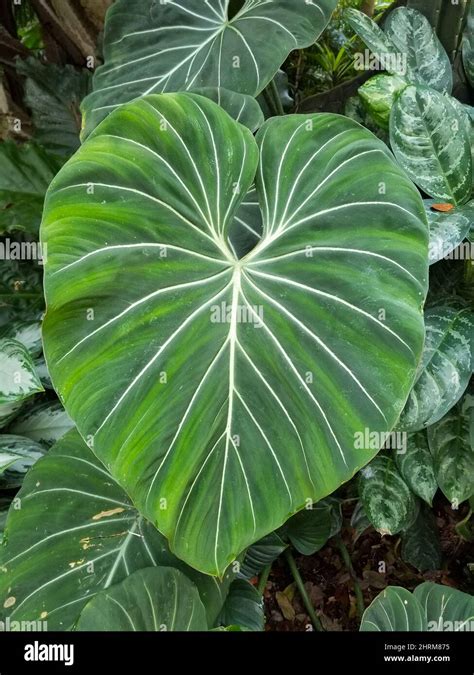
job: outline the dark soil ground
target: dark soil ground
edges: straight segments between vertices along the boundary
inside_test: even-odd
[[[353,504],[344,509],[345,523],[342,535],[351,557],[355,572],[360,582],[366,607],[387,585],[396,585],[412,590],[425,580],[452,586],[464,591],[472,593],[474,589],[474,572],[470,563],[474,563],[474,545],[460,538],[454,527],[468,514],[466,507],[454,512],[445,498],[440,497],[435,500],[434,511],[440,535],[443,554],[443,565],[441,570],[422,574],[400,558],[400,536],[382,536],[370,527],[354,542],[355,532],[348,524]],[[309,596],[325,629],[331,631],[357,631],[359,627],[355,597],[351,577],[342,560],[334,540],[330,540],[326,546],[313,556],[300,556],[295,553],[295,558]],[[312,626],[284,557],[274,563],[264,592],[266,631],[312,631]]]

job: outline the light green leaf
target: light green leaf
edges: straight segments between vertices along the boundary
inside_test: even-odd
[[[373,601],[365,611],[361,622],[360,631],[365,632],[388,632],[399,631],[418,632],[427,630],[427,622],[421,605],[413,594],[401,587],[391,586],[383,590]]]
[[[396,47],[398,51],[407,57],[407,79],[414,84],[426,85],[444,93],[451,93],[453,85],[452,67],[448,55],[426,17],[420,12],[413,9],[401,7],[390,13],[384,26],[385,34]]]
[[[10,427],[9,431],[14,434],[23,435],[47,447],[51,446],[73,427],[73,423],[62,406],[59,402],[41,401],[34,401]]]
[[[43,64],[36,58],[32,57],[24,60],[18,59],[16,65],[18,74],[26,78],[24,82],[24,102],[30,108],[35,129],[34,139],[48,151],[69,157],[80,145],[79,135],[81,127],[80,103],[89,91],[91,80],[91,72],[85,69],[79,70],[70,65],[61,66],[54,64]]]
[[[416,516],[416,503],[412,492],[400,474],[392,457],[380,454],[367,466],[361,470],[359,478],[359,495],[365,512],[372,525],[379,533],[393,535],[410,526]]]
[[[235,579],[231,585],[218,621],[224,626],[238,626],[253,631],[263,631],[265,618],[263,608],[263,601],[261,595],[254,586],[244,579]]]
[[[60,167],[61,163],[58,159],[51,156],[38,146],[34,144],[18,145],[12,141],[3,141],[0,145],[0,234],[7,234],[16,230],[21,230],[36,235],[40,223],[44,196],[49,184]]]
[[[447,212],[442,212],[431,208],[436,200],[424,200],[428,220],[430,229],[429,259],[431,264],[449,256],[462,242],[467,236],[474,221],[474,201],[469,202],[463,206],[459,206]]]
[[[241,573],[245,578],[250,579],[259,574],[263,568],[273,563],[288,546],[278,534],[274,532],[267,535],[247,549],[241,569]]]
[[[435,518],[432,511],[427,506],[422,506],[419,511],[417,517],[411,526],[402,533],[402,542],[401,555],[403,560],[412,565],[420,572],[433,571],[441,568],[442,558],[439,534]]]
[[[380,74],[371,78],[363,85],[358,89],[358,93],[362,100],[368,112],[377,123],[384,129],[389,130],[390,113],[396,97],[408,86],[406,80],[396,75],[390,75]]]
[[[6,427],[16,417],[23,405],[23,401],[13,403],[0,405],[0,429]]]
[[[24,345],[33,358],[39,355],[42,351],[41,322],[32,320],[34,321],[13,321],[6,326],[0,329],[0,336],[5,337],[12,338]]]
[[[472,404],[471,397],[467,396],[459,403],[440,421],[428,428],[428,440],[430,449],[433,455],[437,480],[440,488],[454,508],[474,494],[474,449],[470,441],[471,408]]]
[[[362,127],[341,116],[326,114],[272,118],[260,129],[257,140],[210,100],[184,93],[149,97],[123,107],[107,118],[53,182],[47,200],[41,238],[49,245],[45,284],[48,309],[44,324],[45,356],[53,382],[84,438],[94,438],[94,451],[121,481],[141,511],[169,538],[174,552],[201,571],[219,575],[246,547],[280,526],[310,500],[316,502],[339,487],[378,451],[355,448],[354,435],[365,428],[388,431],[398,418],[413,383],[424,340],[422,313],[427,277],[427,226],[423,205],[415,188],[393,161],[387,147]],[[236,260],[226,243],[231,222],[255,178],[263,219],[262,241],[244,259]],[[380,195],[380,179],[386,183],[386,194]],[[378,319],[381,305],[387,320]]]
[[[30,439],[19,436],[4,434],[0,434],[0,472],[2,475],[0,479],[0,487],[4,489],[16,487],[20,486],[27,471],[36,461],[44,455],[45,451],[43,447]]]
[[[426,310],[425,321],[426,334],[424,351],[417,379],[401,417],[398,426],[407,431],[416,431],[432,425],[444,416],[462,396],[469,382],[472,371],[472,343],[474,328],[474,318],[472,312],[466,309],[458,310],[448,307],[437,307]]]
[[[154,567],[137,570],[123,580],[93,597],[83,609],[75,629],[79,631],[134,632],[179,632],[207,631],[206,613],[195,585],[179,570],[169,567]]]
[[[395,461],[402,477],[414,493],[430,505],[436,492],[438,487],[435,475],[433,459],[429,449],[425,433],[419,432],[417,433],[408,435],[407,442],[406,452],[402,453],[398,452],[395,453]]]
[[[464,119],[459,116],[458,111],[451,103],[449,99],[433,89],[409,86],[398,97],[392,109],[390,124],[390,141],[397,160],[413,181],[429,195],[436,199],[457,205],[466,202],[470,198],[472,183],[471,174],[472,170],[471,149]]]
[[[109,113],[123,103],[152,93],[173,92],[211,86],[216,86],[255,97],[270,82],[291,51],[309,46],[314,43],[326,26],[338,0],[272,0],[246,0],[235,16],[229,16],[229,0],[172,0],[162,4],[147,0],[131,10],[129,0],[117,0],[107,13],[104,40],[105,64],[94,73],[93,91],[83,102],[86,136]]]
[[[68,630],[75,625],[84,607],[96,594],[117,584],[135,571],[150,566],[177,567],[197,585],[208,613],[209,622],[213,624],[222,606],[228,581],[221,584],[189,568],[171,554],[162,535],[140,516],[120,486],[111,477],[77,434],[74,429],[28,471],[21,489],[17,496],[22,508],[10,508],[4,543],[0,551],[0,606],[11,621],[47,620],[49,630]]]
[[[34,394],[44,390],[35,369],[34,364],[28,350],[23,344],[12,338],[0,338],[0,405],[14,403],[25,400]]]
[[[428,630],[447,632],[472,631],[474,627],[474,597],[457,589],[429,582],[425,582],[417,587],[414,592],[414,596],[420,604],[427,619]]]
[[[223,88],[213,87],[204,87],[197,89],[193,89],[193,93],[195,93],[210,99],[216,103],[226,111],[233,119],[255,132],[261,127],[264,122],[264,116],[261,108],[256,99],[251,96],[237,93]]]

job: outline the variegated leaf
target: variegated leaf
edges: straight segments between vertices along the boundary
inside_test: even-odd
[[[26,347],[15,339],[9,338],[0,338],[0,405],[16,403],[22,401],[43,390],[40,380],[35,370],[34,364],[30,355]]]

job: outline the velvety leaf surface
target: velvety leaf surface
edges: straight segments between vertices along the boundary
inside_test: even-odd
[[[427,622],[421,605],[411,592],[401,587],[390,586],[380,593],[365,611],[361,622],[360,631],[367,632],[379,631],[384,632],[400,631],[417,632],[427,630]]]

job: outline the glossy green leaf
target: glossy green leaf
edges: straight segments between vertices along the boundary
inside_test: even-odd
[[[420,604],[426,617],[428,630],[447,632],[471,632],[474,628],[474,597],[457,589],[429,582],[425,582],[417,587],[414,592],[414,596]]]
[[[33,361],[26,347],[15,339],[11,338],[0,338],[0,405],[14,403],[22,401],[43,390],[40,380],[35,370]]]
[[[134,571],[151,566],[177,567],[197,585],[211,624],[222,607],[227,581],[222,585],[186,566],[169,552],[164,538],[154,527],[140,516],[120,486],[111,478],[74,429],[29,470],[17,498],[22,508],[10,508],[4,542],[0,551],[0,605],[3,617],[8,616],[11,621],[47,620],[49,630],[68,630],[75,625],[85,605],[99,592],[113,587]]]
[[[458,310],[448,307],[437,307],[426,310],[425,321],[426,334],[424,351],[416,382],[397,426],[407,431],[416,431],[429,426],[440,420],[456,403],[462,396],[469,382],[472,371],[472,343],[474,331],[474,317],[470,309]]]
[[[59,160],[50,156],[38,146],[33,144],[18,145],[12,141],[3,141],[0,145],[0,234],[7,234],[16,230],[21,230],[36,235],[40,223],[44,196],[49,184],[61,165]]]
[[[421,12],[408,8],[399,8],[390,13],[385,23],[384,29],[387,36],[396,47],[398,51],[407,56],[407,78],[411,83],[425,85],[444,93],[451,93],[453,82],[452,68],[448,55],[426,17]]]
[[[264,626],[264,621],[263,600],[261,595],[253,585],[244,579],[235,579],[230,586],[222,611],[219,617],[219,622],[224,626],[238,626],[253,631],[262,631]]]
[[[331,536],[331,510],[324,506],[321,507],[316,504],[310,509],[304,509],[291,518],[287,523],[285,527],[285,531],[289,539],[298,552],[304,555],[312,555],[323,547]]]
[[[441,569],[442,559],[440,538],[434,514],[428,507],[424,506],[419,511],[417,517],[410,527],[405,530],[402,534],[401,556],[404,561],[412,565],[420,572],[432,571]]]
[[[118,583],[94,596],[83,609],[75,629],[79,631],[133,632],[187,632],[207,630],[206,612],[195,585],[179,570],[169,567],[153,567],[137,570]]]
[[[267,535],[247,549],[241,569],[242,575],[248,579],[258,575],[264,567],[271,565],[289,545],[276,533],[274,532]]]
[[[24,437],[6,434],[0,434],[0,473],[2,474],[0,478],[0,487],[4,489],[16,487],[20,486],[27,471],[34,463],[44,455],[45,451],[41,445],[30,439]]]
[[[471,443],[470,434],[472,402],[472,397],[466,396],[444,418],[428,429],[428,440],[430,449],[433,455],[437,480],[440,488],[454,508],[474,494],[474,448]]]
[[[380,454],[367,466],[361,470],[359,480],[359,495],[366,514],[374,528],[380,533],[393,535],[410,526],[416,515],[416,503],[412,492],[400,474],[393,458],[386,455]]]
[[[60,403],[41,400],[35,400],[23,411],[22,415],[11,424],[9,431],[14,434],[23,435],[47,447],[51,446],[73,427],[73,423]]]
[[[438,200],[455,204],[462,204],[470,198],[472,183],[471,175],[472,165],[470,144],[464,120],[459,116],[458,111],[451,103],[449,99],[433,89],[409,86],[400,95],[393,106],[390,121],[390,137],[391,145],[397,160],[413,181],[429,195]]]
[[[223,88],[215,87],[204,87],[197,89],[193,89],[193,93],[195,93],[210,99],[216,103],[226,111],[233,119],[255,132],[261,127],[264,122],[264,116],[261,108],[256,99],[251,96],[237,93]]]
[[[427,631],[426,617],[418,600],[407,590],[401,587],[389,586],[378,595],[364,612],[360,628],[362,632],[383,632],[404,631],[412,632]]]
[[[402,477],[414,493],[430,505],[431,504],[438,487],[435,474],[433,458],[429,449],[425,432],[420,432],[408,435],[407,441],[406,452],[395,452],[395,461]]]
[[[109,113],[123,103],[153,93],[182,91],[201,87],[216,86],[253,96],[261,92],[272,79],[290,52],[313,44],[326,26],[338,0],[272,0],[246,0],[235,16],[229,16],[229,0],[168,0],[165,4],[147,0],[131,10],[129,0],[117,0],[107,13],[104,40],[105,64],[94,73],[93,92],[84,100],[85,136]]]
[[[91,80],[91,72],[85,69],[79,70],[70,65],[61,66],[54,64],[44,64],[39,59],[33,57],[17,61],[16,70],[24,79],[24,102],[31,110],[32,121],[35,129],[34,134],[36,142],[51,152],[69,157],[80,145],[79,135],[81,127],[80,103],[89,91]]]
[[[366,428],[388,431],[398,418],[414,379],[424,337],[422,314],[427,274],[427,225],[420,196],[395,163],[385,145],[351,120],[330,114],[273,118],[262,127],[256,139],[210,100],[184,93],[149,97],[123,107],[107,118],[53,182],[47,200],[41,238],[48,244],[45,285],[48,308],[43,331],[47,364],[54,384],[83,437],[94,438],[94,451],[121,481],[141,511],[168,537],[176,554],[202,571],[220,575],[243,549],[278,527],[310,500],[316,503],[348,479],[378,451],[355,448],[355,433]],[[261,207],[264,233],[260,243],[244,259],[236,260],[226,243],[231,222],[255,178]],[[386,321],[379,320],[380,307],[385,307]],[[383,195],[378,187],[382,179],[387,187]]]
[[[464,205],[456,207],[449,211],[443,212],[433,209],[432,207],[436,200],[425,200],[425,207],[430,228],[429,260],[431,264],[449,256],[462,242],[467,236],[474,221],[474,201],[471,201]]]
[[[389,130],[390,115],[393,104],[397,95],[399,95],[407,85],[407,81],[397,75],[390,75],[380,74],[371,78],[363,85],[358,89],[358,93],[362,100],[367,110],[374,120],[384,129]]]

